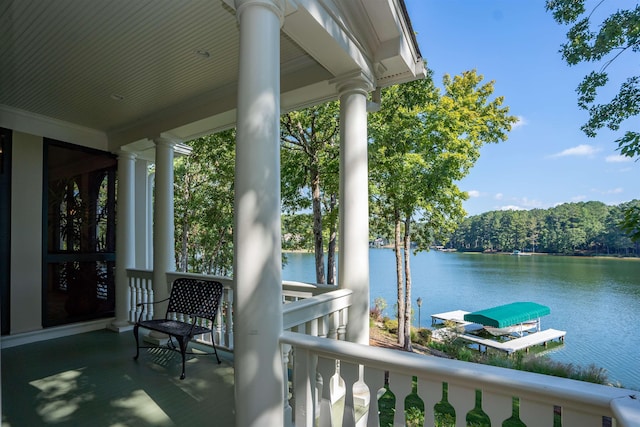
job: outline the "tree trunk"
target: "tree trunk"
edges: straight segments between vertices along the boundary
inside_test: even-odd
[[[337,217],[336,212],[337,198],[335,194],[330,195],[330,207],[329,212],[331,212],[330,216],[329,229],[328,256],[327,254],[327,284],[331,285],[335,285],[336,281],[336,270],[335,257],[337,238]]]
[[[404,329],[405,324],[403,320],[404,318],[405,306],[403,274],[401,244],[401,223],[398,212],[394,213],[395,229],[395,239],[394,246],[396,258],[397,288],[397,309],[398,329],[397,336],[399,345],[404,347],[405,334]]]
[[[311,161],[310,170],[312,197],[313,225],[314,246],[316,273],[316,283],[325,284],[326,280],[324,266],[324,255],[322,231],[322,217],[321,204],[320,177],[317,162]]]
[[[405,325],[404,329],[405,333],[405,339],[403,348],[408,351],[412,351],[411,338],[411,315],[412,311],[411,306],[411,282],[410,259],[410,227],[411,217],[405,218],[404,237],[404,262],[405,294],[405,316],[404,321]]]

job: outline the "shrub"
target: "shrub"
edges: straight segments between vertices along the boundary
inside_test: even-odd
[[[425,328],[421,328],[416,330],[412,330],[411,338],[414,343],[424,346],[428,346],[431,341],[431,337],[432,331]]]
[[[373,321],[382,321],[384,316],[384,310],[386,309],[387,305],[386,301],[381,297],[375,298],[373,307],[370,310],[370,316]]]
[[[388,331],[393,334],[397,334],[398,328],[398,322],[399,321],[386,318],[384,320],[384,328]]]
[[[457,355],[456,359],[463,361],[474,361],[475,357],[474,358],[474,353],[469,348],[465,346],[462,346],[458,348]]]
[[[424,419],[424,412],[417,407],[413,406],[408,408],[405,412],[406,426],[409,427],[422,427]]]

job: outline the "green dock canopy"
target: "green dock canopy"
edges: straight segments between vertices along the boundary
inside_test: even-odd
[[[506,327],[537,319],[543,316],[550,314],[550,308],[546,306],[531,302],[516,302],[508,304],[494,307],[470,313],[464,315],[464,320],[470,322],[481,324],[485,326],[500,328]]]

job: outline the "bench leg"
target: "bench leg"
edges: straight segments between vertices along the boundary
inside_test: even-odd
[[[135,324],[133,330],[134,335],[136,342],[136,355],[134,356],[134,360],[137,360],[139,356],[139,341],[138,332],[139,328],[138,324]]]
[[[176,337],[178,341],[182,358],[182,371],[180,379],[183,380],[185,377],[185,356],[188,343],[189,340],[184,337]]]
[[[219,359],[215,344],[216,343],[212,343],[212,348],[213,346],[215,356],[217,360],[217,363],[220,364],[221,364],[221,360]]]

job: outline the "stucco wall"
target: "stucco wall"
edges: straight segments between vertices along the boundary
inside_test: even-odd
[[[42,329],[42,215],[43,141],[40,137],[14,131],[12,138],[12,166],[11,231],[11,319],[10,324],[11,334]]]

